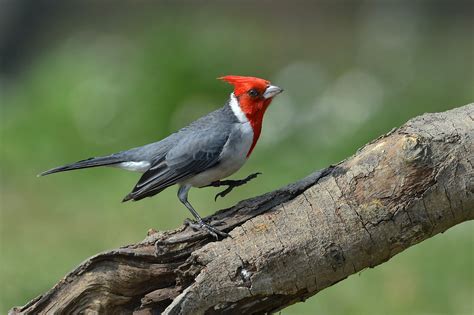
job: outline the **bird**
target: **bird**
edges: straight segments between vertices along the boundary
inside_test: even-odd
[[[227,233],[204,221],[188,200],[188,191],[193,188],[229,186],[228,188],[215,196],[215,200],[219,196],[223,197],[235,187],[242,185],[255,178],[261,173],[254,173],[241,180],[224,180],[242,167],[253,151],[261,133],[264,114],[275,96],[281,93],[283,89],[264,79],[248,76],[227,75],[217,78],[232,85],[233,90],[224,105],[216,110],[194,121],[187,126],[159,141],[109,155],[94,157],[58,167],[42,172],[37,176],[42,176],[67,171],[104,166],[108,166],[141,173],[142,175],[130,193],[125,196],[122,201],[136,201],[153,196],[173,185],[179,185],[177,197],[191,213],[196,221],[187,220],[194,229],[202,229],[215,238],[226,237]]]

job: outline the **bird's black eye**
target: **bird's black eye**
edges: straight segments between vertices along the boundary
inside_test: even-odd
[[[256,89],[252,89],[248,91],[248,95],[252,97],[255,97],[259,95],[259,93]]]

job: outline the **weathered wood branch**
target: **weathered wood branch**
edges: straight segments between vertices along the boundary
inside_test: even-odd
[[[220,211],[210,218],[211,222],[222,222],[221,227],[233,237],[217,242],[200,232],[194,232],[188,227],[152,234],[142,242],[99,254],[87,260],[58,283],[49,291],[23,306],[12,309],[10,314],[79,313],[187,314],[220,313],[256,313],[273,312],[308,297],[365,268],[379,265],[407,248],[457,224],[474,218],[474,174],[473,170],[474,150],[474,103],[464,107],[437,114],[426,114],[411,120],[401,127],[369,143],[348,159],[286,187],[242,202],[231,208]]]

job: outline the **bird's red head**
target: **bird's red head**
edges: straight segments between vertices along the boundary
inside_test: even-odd
[[[281,88],[271,85],[270,81],[265,80],[260,78],[252,77],[228,75],[220,78],[218,78],[229,83],[234,86],[234,94],[237,99],[242,110],[251,122],[255,120],[256,116],[261,116],[262,119],[265,111],[271,102],[274,96],[283,91]]]
[[[257,141],[261,131],[264,113],[270,104],[274,96],[275,96],[282,92],[283,90],[277,86],[271,85],[270,81],[265,80],[260,78],[229,75],[219,78],[220,79],[234,85],[234,95],[237,100],[242,111],[250,122],[254,132],[254,142],[251,149],[248,154],[250,154]]]

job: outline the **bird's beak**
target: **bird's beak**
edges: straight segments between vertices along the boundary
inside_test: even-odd
[[[272,85],[269,85],[266,89],[264,93],[263,92],[263,96],[266,100],[267,99],[271,98],[279,94],[284,90],[280,88],[280,87]]]

